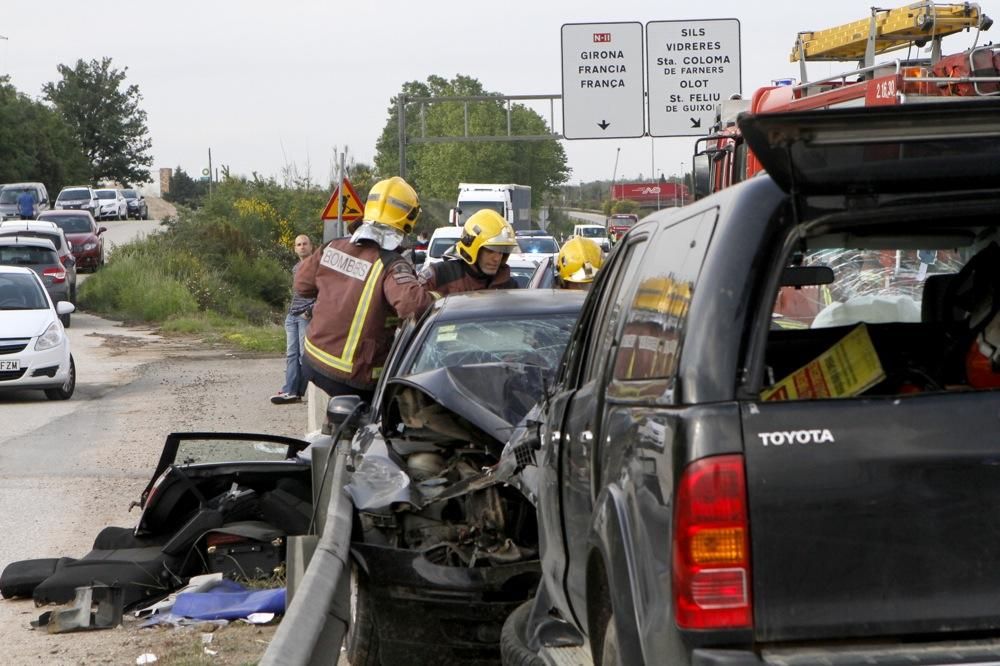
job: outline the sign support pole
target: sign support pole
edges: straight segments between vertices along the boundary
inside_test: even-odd
[[[337,208],[337,217],[336,232],[339,238],[346,235],[344,226],[343,215],[343,205],[345,192],[341,192],[341,196],[338,197]],[[341,151],[339,158],[339,178],[342,187],[346,176],[345,167],[345,153]]]

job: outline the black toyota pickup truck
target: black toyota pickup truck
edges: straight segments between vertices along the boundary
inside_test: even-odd
[[[522,476],[537,504],[544,576],[534,600],[516,610],[504,627],[505,664],[529,664],[592,658],[595,664],[943,664],[1000,662],[1000,391],[1000,277],[1000,99],[963,103],[741,116],[740,129],[768,172],[681,209],[655,213],[629,230],[594,283],[555,386],[508,449],[536,448]]]

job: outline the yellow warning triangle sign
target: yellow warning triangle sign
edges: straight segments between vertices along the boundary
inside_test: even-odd
[[[341,219],[348,222],[363,219],[364,205],[349,180],[345,177],[340,185],[334,191],[321,216],[321,220],[336,220],[338,216],[338,200],[341,201]]]

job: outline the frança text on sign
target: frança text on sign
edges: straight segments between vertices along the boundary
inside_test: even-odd
[[[336,220],[338,216],[338,200],[341,200],[341,220],[349,222],[363,219],[364,205],[349,180],[346,176],[340,185],[334,191],[321,217],[322,220]]]
[[[640,137],[645,133],[642,40],[642,25],[636,21],[627,23],[567,24],[562,25],[562,79],[563,135],[566,139],[619,138]]]

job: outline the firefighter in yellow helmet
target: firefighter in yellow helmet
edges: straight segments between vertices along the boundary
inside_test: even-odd
[[[425,266],[420,273],[421,282],[436,296],[443,296],[453,293],[490,289],[518,288],[506,264],[507,256],[518,248],[513,227],[496,211],[483,209],[470,216],[463,228],[463,234],[455,246],[453,253],[446,254],[442,261]]]
[[[556,281],[559,287],[565,289],[588,289],[593,280],[603,263],[603,256],[600,247],[593,241],[587,238],[576,236],[565,242],[557,256],[555,261]]]
[[[333,240],[308,258],[296,274],[293,290],[301,296],[317,298],[304,341],[303,375],[331,396],[353,394],[370,399],[393,340],[396,321],[423,313],[433,299],[419,281],[412,265],[396,251],[407,233],[411,232],[420,211],[419,199],[412,187],[401,178],[394,177],[375,183],[368,196],[362,223],[353,229],[350,236]]]

